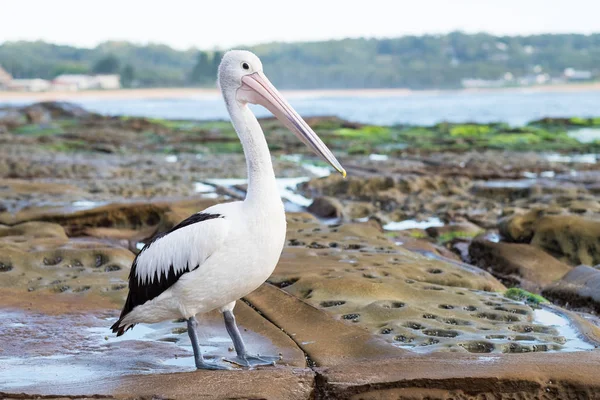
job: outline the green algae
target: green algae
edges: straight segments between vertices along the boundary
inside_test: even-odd
[[[550,302],[541,295],[534,294],[522,289],[518,288],[509,288],[504,294],[505,297],[515,300],[519,301],[523,301],[530,305],[537,305]]]
[[[429,153],[443,151],[476,151],[495,150],[576,153],[600,152],[600,141],[582,143],[567,132],[584,127],[600,126],[600,117],[590,118],[575,117],[567,118],[544,118],[522,126],[512,127],[504,123],[454,123],[444,122],[429,126],[398,125],[394,126],[367,125],[349,122],[333,117],[313,117],[306,120],[328,146],[338,152],[353,155],[385,154],[399,157],[408,152]],[[123,116],[115,118],[82,119],[74,118],[55,119],[49,124],[25,124],[9,130],[12,134],[36,137],[53,136],[53,140],[68,140],[88,128],[102,128],[114,125],[113,129],[136,132],[138,140],[133,143],[121,143],[125,147],[148,148],[154,151],[171,144],[180,152],[194,151],[220,153],[233,153],[242,151],[237,135],[230,121],[222,120],[207,121],[177,120]],[[259,120],[271,149],[275,152],[296,153],[306,153],[311,152],[291,135],[285,127],[273,117]],[[67,148],[72,152],[73,146],[55,145],[56,149]]]

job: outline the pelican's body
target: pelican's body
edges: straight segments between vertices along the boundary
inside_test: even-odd
[[[154,323],[169,319],[184,318],[188,321],[188,331],[194,352],[197,368],[220,369],[225,367],[205,362],[200,352],[196,331],[197,327],[196,315],[218,309],[223,313],[226,327],[233,341],[237,355],[232,362],[245,366],[271,364],[279,357],[257,356],[248,354],[232,314],[235,302],[260,286],[272,273],[279,259],[284,244],[286,227],[284,208],[278,190],[266,139],[256,118],[249,108],[248,103],[260,104],[266,107],[306,144],[345,176],[345,171],[329,150],[312,130],[281,96],[264,75],[260,61],[254,54],[246,51],[230,51],[224,56],[219,68],[219,84],[233,124],[242,144],[247,163],[248,191],[244,201],[216,205],[191,216],[166,233],[160,234],[147,243],[134,260],[129,279],[129,293],[120,318],[111,328],[120,335],[138,323]]]
[[[278,195],[272,197],[268,207],[255,207],[252,203],[240,202],[220,204],[207,209],[201,213],[220,216],[181,228],[155,242],[139,256],[138,263],[153,262],[157,265],[180,265],[189,259],[196,260],[199,267],[182,275],[172,286],[157,297],[134,308],[123,320],[124,324],[131,324],[139,322],[154,323],[169,319],[188,318],[217,309],[226,308],[233,309],[233,303],[258,288],[272,273],[278,261],[284,244],[286,223],[283,205]],[[173,247],[180,250],[176,253],[172,252]],[[146,258],[155,257],[147,262]]]

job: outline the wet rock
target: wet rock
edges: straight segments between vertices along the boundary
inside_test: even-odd
[[[574,268],[559,281],[545,288],[542,293],[547,298],[560,304],[566,305],[572,308],[583,308],[588,310],[592,310],[597,313],[600,312],[600,269],[582,265]]]
[[[308,211],[317,216],[323,218],[342,218],[344,213],[343,212],[343,206],[340,201],[332,197],[317,197],[313,202],[308,208]]]
[[[469,247],[469,254],[471,262],[488,271],[510,286],[519,286],[530,291],[538,291],[543,287],[563,277],[572,267],[556,259],[537,247],[525,244],[503,243],[496,243],[476,238]]]

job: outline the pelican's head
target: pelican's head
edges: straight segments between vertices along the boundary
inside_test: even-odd
[[[263,73],[262,64],[259,58],[249,51],[233,50],[228,52],[223,56],[218,73],[218,83],[225,97],[229,94],[235,94],[235,100],[244,105],[248,103],[261,105],[265,107],[304,143],[345,177],[347,173],[332,153],[317,135],[280,94]]]

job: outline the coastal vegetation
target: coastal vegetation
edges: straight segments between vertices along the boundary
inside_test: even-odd
[[[526,36],[499,36],[455,32],[445,35],[409,36],[385,39],[351,39],[306,43],[270,43],[250,47],[268,66],[270,79],[278,86],[285,88],[458,88],[464,79],[497,80],[507,76],[516,78],[547,74],[552,77],[561,76],[567,68],[590,72],[592,79],[598,76],[600,63],[600,34],[585,35],[571,34],[549,34]],[[63,73],[120,73],[125,87],[159,87],[214,86],[217,66],[222,52],[191,49],[183,51],[176,50],[164,45],[153,44],[142,46],[124,42],[107,42],[90,49],[38,42],[6,42],[0,45],[0,65],[16,78],[36,78],[51,79]]]

